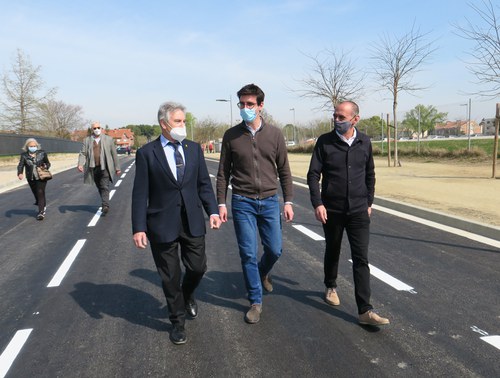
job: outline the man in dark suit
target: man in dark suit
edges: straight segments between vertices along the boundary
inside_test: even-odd
[[[173,327],[169,338],[175,344],[184,344],[187,339],[184,325],[187,312],[194,319],[198,313],[198,307],[194,297],[194,292],[201,280],[207,268],[205,249],[205,239],[206,227],[203,209],[210,217],[210,227],[217,230],[221,224],[218,212],[218,207],[200,144],[184,139],[186,135],[185,119],[185,108],[179,104],[168,102],[161,105],[158,112],[158,121],[162,130],[160,137],[139,149],[136,156],[136,171],[132,199],[132,216],[133,238],[136,248],[146,248],[149,239],[155,264],[162,281],[162,285],[169,311],[169,318]],[[181,284],[181,259],[186,270]],[[180,259],[178,251],[180,245]]]

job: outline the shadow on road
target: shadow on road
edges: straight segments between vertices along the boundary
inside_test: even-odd
[[[150,328],[159,331],[167,331],[171,325],[159,319],[167,319],[167,311],[163,304],[150,294],[134,288],[120,284],[96,284],[89,282],[81,282],[74,285],[74,289],[70,294],[73,298],[88,315],[95,319],[102,319],[104,315],[121,318],[135,324]]]
[[[85,205],[61,205],[63,206],[59,206],[59,211],[60,213],[73,212],[84,212],[95,213],[98,209],[99,208],[95,206]]]

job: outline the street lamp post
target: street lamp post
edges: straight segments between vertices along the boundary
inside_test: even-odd
[[[295,108],[291,108],[290,111],[293,111],[293,130],[292,128],[293,134],[293,139],[294,143],[296,139],[295,136]]]
[[[470,131],[471,123],[471,100],[469,97],[469,102],[465,104],[461,104],[461,106],[467,106],[467,114],[468,122],[467,126],[468,142],[468,151],[472,150],[471,149],[471,129]]]
[[[231,127],[233,126],[233,122],[232,105],[232,97],[230,94],[229,99],[216,99],[216,101],[223,102],[229,102],[230,106],[230,122],[231,122],[229,127]]]

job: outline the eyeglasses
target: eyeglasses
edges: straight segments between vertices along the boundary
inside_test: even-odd
[[[93,127],[93,130],[97,130],[102,128],[101,127]]]
[[[333,118],[334,120],[337,119],[340,121],[344,121],[349,117],[344,116],[339,114],[333,113]],[[352,121],[356,116],[355,114],[349,121]]]
[[[251,102],[238,102],[237,105],[240,109],[244,109],[246,107],[250,109],[252,109],[258,104]]]

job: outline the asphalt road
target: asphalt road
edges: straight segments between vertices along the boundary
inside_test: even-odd
[[[388,213],[380,205],[373,211],[371,235],[372,302],[380,314],[390,318],[392,324],[383,328],[358,326],[347,243],[341,258],[339,286],[340,306],[333,308],[323,302],[323,251],[322,228],[314,218],[306,187],[298,181],[295,187],[295,222],[283,224],[284,252],[273,272],[274,292],[264,296],[263,312],[260,323],[248,326],[243,319],[247,303],[232,221],[207,234],[208,271],[197,292],[200,316],[187,322],[188,342],[181,346],[172,345],[168,337],[170,328],[165,301],[149,249],[136,250],[131,239],[130,208],[134,169],[132,157],[122,160],[123,174],[115,185],[109,214],[100,217],[97,189],[83,185],[82,176],[74,169],[57,174],[47,187],[48,206],[46,220],[35,221],[36,210],[30,190],[26,186],[0,194],[0,211],[3,215],[0,225],[0,377],[334,377],[373,377],[416,376],[487,377],[500,376],[500,245],[497,241],[444,231],[439,225],[429,225]],[[217,163],[208,161],[209,172],[215,174]]]

